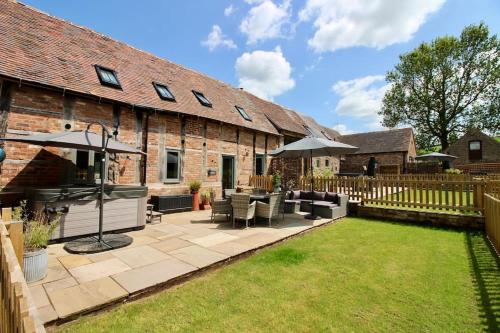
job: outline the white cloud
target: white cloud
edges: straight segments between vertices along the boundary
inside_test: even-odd
[[[240,24],[240,31],[247,36],[247,44],[253,44],[259,41],[275,38],[283,36],[283,26],[289,22],[291,15],[291,11],[290,0],[284,0],[280,5],[276,5],[272,0],[246,0],[247,3],[255,6],[251,8],[247,15]]]
[[[281,94],[291,89],[295,86],[295,82],[291,76],[292,69],[290,64],[283,55],[281,50],[278,46],[274,51],[263,51],[259,50],[251,52],[245,52],[236,60],[235,67],[240,87],[262,98],[272,100],[273,97]]]
[[[376,119],[378,115],[385,92],[389,89],[389,84],[379,84],[384,82],[384,76],[380,75],[368,76],[346,81],[339,81],[333,85],[332,90],[340,96],[340,99],[336,106],[335,112],[341,116],[348,116],[358,118],[363,118]]]
[[[344,124],[338,124],[334,126],[333,125],[332,129],[338,131],[340,134],[345,135],[356,133],[352,130],[348,129],[348,127]]]
[[[348,0],[308,0],[305,6],[299,13],[300,21],[307,21],[314,20],[315,34],[307,43],[317,52],[332,51],[339,49],[360,46],[374,47],[380,49],[393,44],[408,41],[419,28],[427,19],[430,14],[438,10],[446,0],[387,0],[383,1],[365,0],[352,1]]]
[[[230,5],[224,9],[224,15],[227,17],[231,16],[234,13],[235,9],[235,8],[232,4]]]
[[[221,47],[225,47],[231,49],[237,48],[236,44],[230,39],[225,36],[222,32],[221,28],[217,25],[213,25],[212,27],[212,31],[208,35],[206,40],[202,41],[202,45],[208,47],[209,51],[214,51],[216,48]]]

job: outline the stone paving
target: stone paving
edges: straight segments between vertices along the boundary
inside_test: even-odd
[[[98,254],[82,255],[72,255],[63,250],[63,244],[49,245],[49,265],[47,278],[29,285],[42,321],[46,323],[76,315],[123,299],[174,279],[243,253],[275,242],[313,227],[330,221],[326,219],[314,221],[305,220],[301,214],[287,214],[285,220],[279,219],[275,220],[272,227],[267,227],[267,222],[263,221],[247,229],[242,226],[233,229],[232,224],[225,221],[224,217],[218,218],[215,223],[210,223],[210,211],[201,211],[164,215],[160,224],[147,225],[145,229],[126,233],[135,240],[128,247]]]

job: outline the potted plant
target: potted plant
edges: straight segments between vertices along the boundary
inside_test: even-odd
[[[22,202],[20,207],[16,208],[13,213],[13,219],[23,221],[24,229],[24,241],[23,272],[28,283],[34,282],[43,279],[47,275],[48,265],[48,254],[47,249],[48,243],[54,231],[59,224],[60,220],[60,214],[50,221],[48,216],[41,212],[30,214],[26,209],[26,203]]]
[[[198,211],[199,209],[199,191],[201,187],[202,183],[198,180],[194,180],[189,183],[189,186],[190,192],[193,196],[192,210],[194,211]]]
[[[281,175],[279,171],[275,171],[273,175],[272,176],[273,191],[276,192],[276,193],[281,191]]]
[[[210,203],[211,189],[208,190],[203,192],[201,196],[202,204],[201,202],[200,208],[203,210],[208,210],[211,208]]]

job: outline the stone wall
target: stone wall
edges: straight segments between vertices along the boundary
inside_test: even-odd
[[[416,224],[426,225],[430,225],[438,227],[447,227],[484,230],[485,225],[484,216],[479,216],[461,215],[453,214],[439,213],[418,211],[414,211],[399,209],[392,209],[377,207],[358,205],[356,212],[358,217],[362,217],[393,221],[398,221]],[[349,211],[354,213],[354,210]]]

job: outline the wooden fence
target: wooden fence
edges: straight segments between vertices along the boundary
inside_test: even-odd
[[[26,332],[45,332],[44,327],[38,319],[36,307],[23,275],[21,266],[18,259],[20,255],[22,261],[22,249],[19,248],[19,239],[22,245],[22,222],[12,223],[9,221],[5,223],[0,220],[0,332],[13,332],[17,333]],[[3,219],[7,218],[4,212]]]
[[[498,253],[500,253],[500,199],[494,197],[489,194],[484,194],[485,210],[486,232],[488,237]]]
[[[255,187],[253,188],[258,188],[267,190],[269,192],[273,192],[272,176],[250,176],[249,183],[249,185]]]
[[[405,174],[401,175],[393,174],[384,174],[374,178],[362,177],[314,177],[314,190],[321,191],[327,191],[347,194],[350,200],[359,201],[363,204],[391,207],[397,207],[411,209],[420,209],[449,212],[472,213],[484,213],[484,192],[494,197],[500,198],[500,175],[491,175],[478,177],[466,174]],[[252,176],[250,180],[250,185],[272,191],[272,176]],[[311,177],[300,177],[297,188],[307,191],[311,189]]]
[[[500,163],[473,163],[475,164],[471,164],[455,165],[454,167],[463,171],[463,172],[470,173],[500,173]]]

